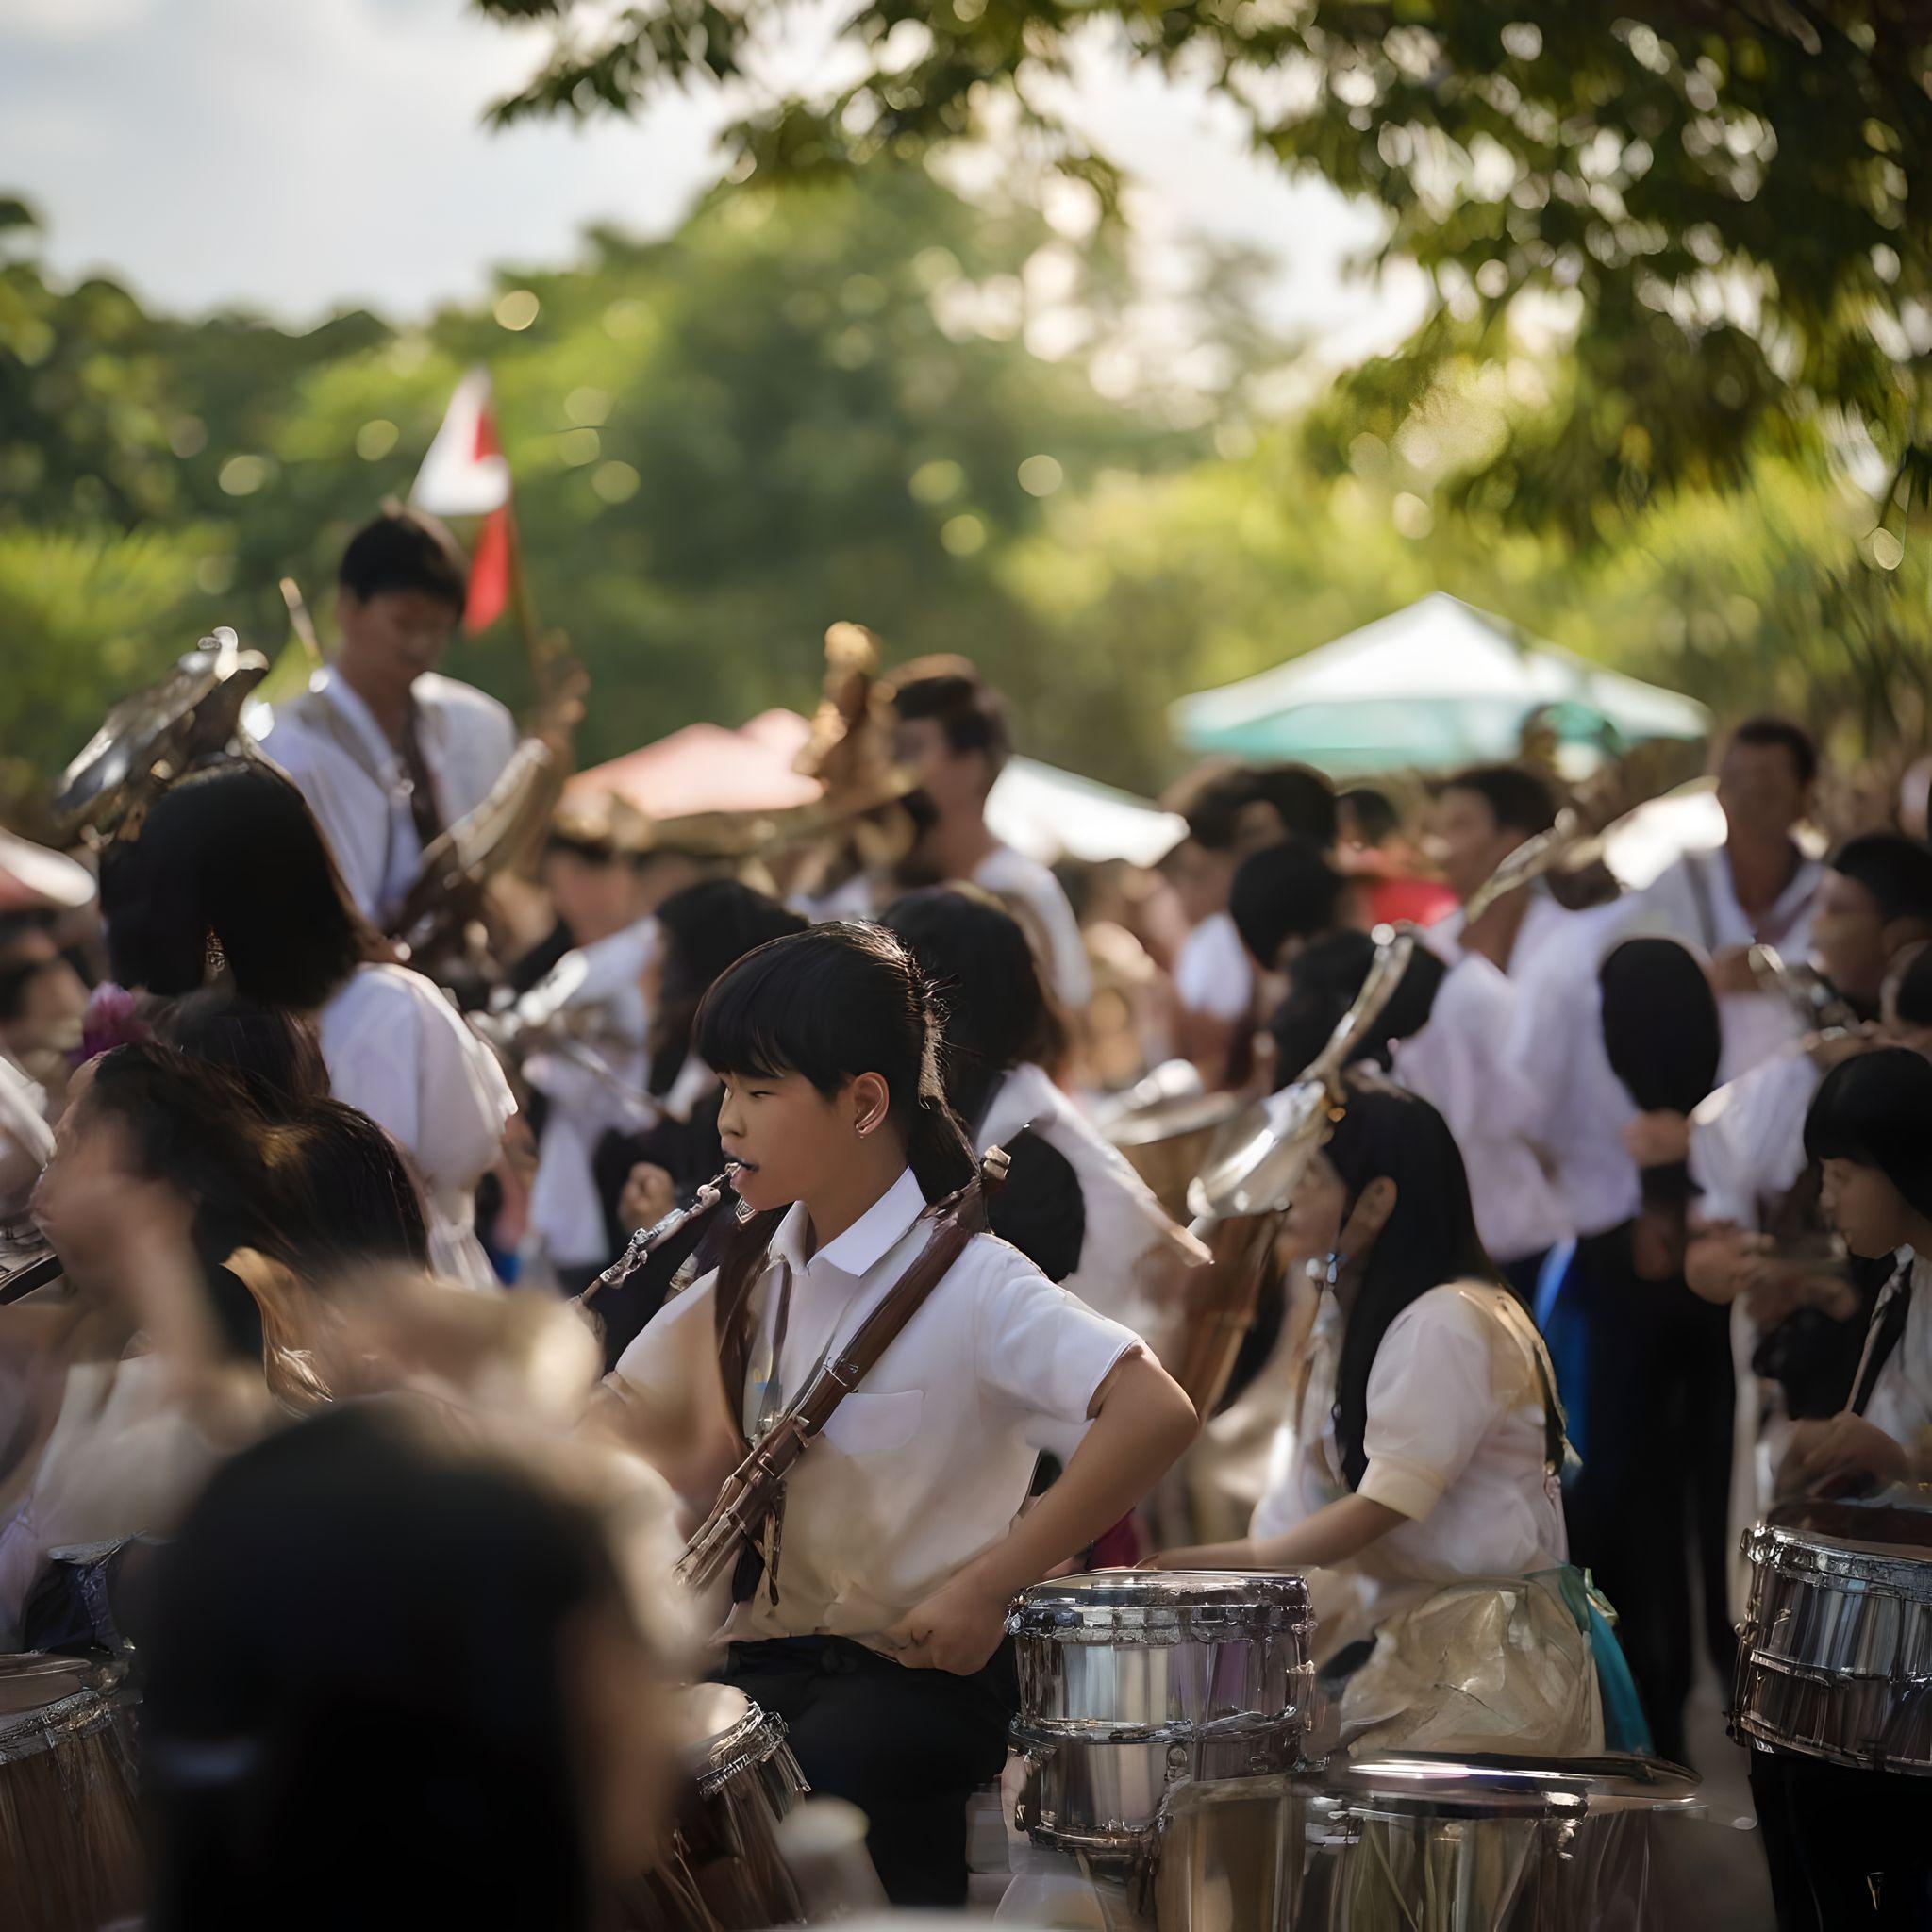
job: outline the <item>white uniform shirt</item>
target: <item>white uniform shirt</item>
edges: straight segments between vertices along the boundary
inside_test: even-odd
[[[1932,1262],[1913,1255],[1910,1269],[1911,1300],[1902,1335],[1877,1375],[1863,1415],[1907,1450],[1922,1478],[1932,1462]],[[1870,1333],[1874,1338],[1890,1301],[1903,1288],[1903,1277],[1895,1274],[1874,1310]]]
[[[316,673],[304,698],[275,708],[269,720],[252,716],[246,721],[266,753],[303,791],[359,909],[381,924],[396,910],[417,873],[423,852],[410,808],[410,783],[406,766],[363,702],[332,669]],[[439,819],[445,828],[481,803],[511,759],[518,738],[509,714],[496,700],[463,683],[427,673],[414,682],[419,744],[436,791]],[[332,715],[324,723],[306,713],[325,705]]]
[[[1766,1204],[1788,1192],[1805,1173],[1804,1124],[1823,1076],[1801,1044],[1794,1044],[1714,1091],[1690,1115],[1689,1172],[1701,1191],[1694,1205],[1698,1218],[1708,1223],[1730,1223],[1745,1229],[1760,1228]]]
[[[1376,1350],[1366,1388],[1365,1472],[1355,1491],[1408,1518],[1349,1562],[1372,1587],[1366,1609],[1374,1622],[1458,1576],[1519,1576],[1568,1560],[1561,1504],[1546,1475],[1546,1421],[1539,1357],[1547,1374],[1547,1358],[1528,1315],[1507,1291],[1481,1282],[1457,1282],[1432,1289],[1395,1316]],[[1280,1535],[1345,1493],[1334,1419],[1337,1372],[1345,1325],[1337,1299],[1324,1293],[1310,1341],[1310,1368],[1298,1412],[1277,1434],[1266,1488],[1250,1530],[1257,1539]]]
[[[1163,1339],[1162,1329],[1178,1308],[1184,1277],[1211,1259],[1205,1244],[1174,1222],[1118,1149],[1108,1141],[1040,1067],[1028,1063],[1007,1074],[990,1103],[977,1133],[978,1152],[1008,1143],[1028,1124],[1070,1163],[1078,1183],[1086,1217],[1079,1264],[1062,1285],[1092,1308],[1129,1328],[1158,1348]]]
[[[516,1103],[495,1058],[432,982],[409,969],[391,964],[362,964],[318,1014],[318,1038],[335,1098],[375,1119],[403,1149],[424,1187],[429,1215],[432,1261],[440,1270],[476,1287],[495,1286],[495,1276],[474,1232],[474,1194],[476,1184],[496,1159]]]
[[[640,1097],[633,1100],[564,1054],[539,1053],[525,1066],[526,1079],[549,1098],[529,1204],[530,1222],[553,1263],[578,1268],[608,1260],[608,1237],[593,1168],[595,1149],[607,1130],[633,1130],[651,1124],[658,1109],[642,1097],[649,1068],[645,1043],[650,1019],[641,979],[658,942],[658,923],[649,916],[614,934],[570,952],[518,1003],[517,1011],[536,1016],[595,1008],[596,1023],[590,1047]]]
[[[1721,847],[1684,855],[1640,895],[1630,932],[1670,936],[1709,956],[1763,940],[1790,960],[1802,961],[1808,957],[1813,902],[1824,870],[1814,859],[1803,859],[1790,886],[1756,925],[1739,904],[1727,853]],[[1787,1002],[1770,993],[1753,991],[1724,994],[1719,1003],[1724,1042],[1719,1080],[1733,1080],[1779,1051],[1801,1033],[1801,1024]]]
[[[1517,1261],[1546,1251],[1571,1234],[1561,1198],[1538,1158],[1530,1138],[1541,1113],[1538,1093],[1510,1055],[1516,1005],[1514,988],[1488,959],[1469,953],[1449,970],[1439,988],[1427,1024],[1394,1046],[1391,1069],[1402,1084],[1435,1107],[1448,1124],[1463,1158],[1477,1226],[1486,1251],[1498,1263]]]
[[[1174,971],[1174,988],[1182,1007],[1224,1022],[1237,1022],[1248,1013],[1253,999],[1255,970],[1230,914],[1224,910],[1211,914],[1191,929],[1177,955]]]
[[[1517,983],[1516,1014],[1509,1057],[1518,1074],[1530,1085],[1536,1105],[1528,1134],[1547,1160],[1570,1226],[1579,1239],[1606,1232],[1635,1216],[1641,1203],[1639,1170],[1624,1145],[1624,1131],[1638,1112],[1627,1091],[1611,1068],[1604,1041],[1599,971],[1606,954],[1623,938],[1626,909],[1622,902],[1564,916],[1565,926],[1547,940]]]
[[[975,869],[972,882],[987,891],[1013,903],[1041,957],[1045,976],[1070,1015],[1083,1010],[1093,995],[1091,971],[1081,931],[1066,895],[1049,869],[1010,847],[998,844]]]
[[[1566,933],[1572,914],[1555,901],[1544,883],[1537,880],[1528,889],[1529,896],[1512,945],[1507,968],[1507,975],[1514,980],[1531,971],[1547,944]],[[1459,907],[1422,929],[1422,940],[1452,965],[1466,955],[1461,937],[1465,926],[1465,912]]]
[[[775,1606],[763,1587],[733,1611],[725,1633],[739,1641],[823,1633],[860,1640],[880,1636],[962,1567],[1007,1534],[1025,1498],[1037,1459],[1035,1439],[1041,1422],[1081,1423],[1100,1385],[1137,1339],[1048,1282],[1007,1243],[976,1236],[797,1465],[788,1485]],[[784,1263],[791,1273],[790,1317],[778,1376],[788,1404],[801,1393],[825,1352],[844,1343],[918,1257],[932,1229],[919,1187],[909,1169],[857,1223],[808,1257],[806,1210],[795,1205],[780,1223],[752,1303],[758,1326],[751,1362],[769,1358]],[[630,1398],[681,1406],[696,1365],[713,1360],[715,1272],[667,1304],[625,1351],[614,1373]]]

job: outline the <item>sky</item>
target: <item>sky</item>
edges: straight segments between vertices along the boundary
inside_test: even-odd
[[[182,311],[234,305],[298,325],[361,304],[400,321],[485,290],[495,264],[544,267],[573,260],[586,225],[607,222],[645,236],[665,231],[718,172],[713,136],[726,110],[719,99],[667,94],[635,123],[527,124],[499,134],[482,127],[483,108],[528,75],[542,40],[486,22],[461,0],[0,0],[0,192],[24,195],[45,224],[44,253],[59,275],[107,271],[150,304]],[[1275,263],[1265,298],[1271,320],[1311,336],[1324,359],[1349,360],[1400,336],[1421,303],[1412,275],[1373,283],[1347,276],[1343,260],[1374,238],[1373,222],[1319,182],[1294,183],[1242,152],[1234,128],[1211,101],[1098,57],[1082,63],[1075,109],[1082,125],[1134,175],[1133,215],[1156,279],[1175,275],[1191,242],[1216,238],[1263,249]]]

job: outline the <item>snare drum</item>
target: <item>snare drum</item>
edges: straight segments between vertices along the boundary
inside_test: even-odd
[[[785,1724],[732,1687],[703,1683],[682,1693],[680,1720],[688,1790],[668,1853],[624,1899],[629,1923],[646,1932],[744,1932],[804,1922],[799,1893],[777,1851],[776,1826],[809,1789],[785,1739]]]
[[[32,1928],[37,1932],[88,1932],[138,1908],[144,1879],[130,1698],[119,1689],[121,1667],[32,1654],[0,1657],[0,1926]]]
[[[1744,1550],[1753,1571],[1749,1604],[1740,1640],[1731,1722],[1733,1736],[1757,1747],[1877,1772],[1932,1774],[1932,1513],[1879,1504],[1810,1501],[1783,1507],[1745,1536]]]
[[[1313,1847],[1298,1924],[1304,1932],[1641,1932],[1667,1922],[1652,1875],[1662,1828],[1702,1815],[1695,1774],[1657,1760],[1617,1756],[1588,1759],[1415,1753],[1358,1757],[1332,1771],[1311,1807]]]
[[[1185,1781],[1257,1776],[1310,1768],[1314,1680],[1307,1588],[1300,1576],[1219,1573],[1100,1571],[1034,1587],[1017,1600],[1006,1625],[1015,1641],[1021,1702],[1013,1740],[1026,1759],[1027,1778],[1014,1822],[1040,1844],[1095,1857],[1134,1857],[1143,1847],[1170,1788]]]

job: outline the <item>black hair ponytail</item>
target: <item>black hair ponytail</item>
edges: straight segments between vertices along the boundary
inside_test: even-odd
[[[905,1144],[907,1159],[928,1203],[940,1200],[968,1183],[976,1166],[963,1125],[947,1102],[940,1073],[941,1030],[933,991],[907,946],[882,926],[857,922],[834,922],[768,942],[737,960],[710,986],[696,1015],[695,1042],[703,1060],[721,1074],[802,1075],[828,1098],[854,1077],[872,1072],[885,1080],[891,1098],[889,1119]]]

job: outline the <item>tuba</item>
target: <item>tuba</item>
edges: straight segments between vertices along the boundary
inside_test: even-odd
[[[1204,1418],[1210,1414],[1224,1391],[1264,1293],[1281,1281],[1276,1245],[1296,1188],[1344,1104],[1343,1069],[1403,980],[1417,942],[1411,930],[1377,929],[1377,949],[1362,986],[1322,1051],[1297,1081],[1250,1107],[1218,1131],[1205,1166],[1187,1190],[1192,1233],[1208,1246],[1212,1259],[1191,1283],[1184,1333],[1172,1372]]]
[[[98,844],[136,837],[146,811],[166,788],[200,761],[225,752],[238,734],[242,705],[269,672],[268,660],[260,652],[242,648],[234,630],[222,626],[202,639],[163,678],[115,705],[94,735],[68,765],[52,804],[57,822],[69,838],[87,838]]]

